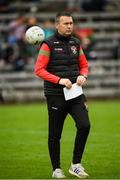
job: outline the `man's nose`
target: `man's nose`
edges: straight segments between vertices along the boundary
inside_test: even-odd
[[[71,24],[68,24],[68,28],[71,28]]]

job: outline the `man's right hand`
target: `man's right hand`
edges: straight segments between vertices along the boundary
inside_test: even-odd
[[[60,86],[61,85],[63,85],[66,86],[69,90],[72,86],[72,83],[69,79],[65,78],[61,78],[59,81]]]

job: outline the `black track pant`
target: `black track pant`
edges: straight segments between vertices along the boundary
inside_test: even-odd
[[[62,96],[54,96],[50,95],[52,96],[47,96],[48,113],[49,117],[49,129],[48,142],[49,152],[53,168],[53,169],[60,168],[60,140],[63,127],[64,121],[68,113],[72,116],[75,122],[77,130],[75,139],[73,155],[73,159],[72,161],[74,164],[79,163],[81,162],[82,156],[85,146],[87,138],[89,133],[90,125],[87,108],[86,107],[86,103],[85,96],[83,95],[68,101],[65,101],[64,97]]]

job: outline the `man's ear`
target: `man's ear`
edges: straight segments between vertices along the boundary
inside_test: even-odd
[[[55,22],[55,28],[58,29],[58,22]]]

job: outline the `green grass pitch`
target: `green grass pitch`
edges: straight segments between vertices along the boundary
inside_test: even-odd
[[[32,104],[28,105],[8,105],[0,106],[0,179],[50,179],[52,172],[50,161],[48,153],[47,138],[47,133],[48,128],[47,121],[47,109],[45,104]],[[90,179],[120,179],[120,101],[89,101],[89,113],[91,121],[91,129],[89,137],[86,146],[82,161],[82,163],[85,167],[87,171],[90,175]],[[73,144],[75,135],[75,126],[72,119],[69,115],[65,122],[61,142],[61,164],[64,171],[68,179],[75,178],[68,174],[68,169],[70,165],[72,157]]]

